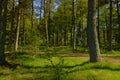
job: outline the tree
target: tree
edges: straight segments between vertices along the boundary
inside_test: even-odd
[[[110,51],[112,51],[112,0],[110,0],[110,13],[109,17],[110,15],[109,19],[110,23],[109,21],[108,34],[108,44],[109,42],[108,49]]]
[[[67,42],[67,27],[68,26],[64,25],[64,46],[66,46]],[[65,21],[66,16],[65,18],[66,10],[66,4],[64,4],[64,16],[63,14],[64,18],[64,23]],[[67,24],[67,23],[66,22],[66,24]]]
[[[72,0],[72,38],[71,42],[72,40],[72,44],[73,52],[76,48],[76,38],[75,25],[75,0]]]
[[[41,24],[42,18],[42,10],[43,4],[43,0],[40,0],[40,13],[39,17],[40,15],[39,22],[39,27],[40,27],[42,23]]]
[[[101,59],[99,47],[98,39],[96,29],[96,0],[88,0],[88,22],[87,20],[88,24],[87,29],[88,27],[87,31],[88,30],[87,32],[88,38],[88,44],[90,52],[90,62],[96,62],[101,61]]]
[[[7,63],[5,59],[5,53],[4,55],[5,51],[5,44],[6,32],[7,18],[7,8],[8,0],[0,0],[0,65],[6,65]]]
[[[32,25],[33,21],[31,21],[32,19],[31,20],[32,10],[32,2],[34,1],[28,0],[16,0],[18,1],[18,5],[16,5],[17,12],[16,10],[17,17],[16,15],[17,18],[16,23],[15,41],[14,44],[14,50],[17,51],[18,50],[18,46],[22,43],[26,42],[21,40],[25,40],[25,35],[26,31],[25,33],[25,26],[27,25],[25,25],[28,21],[30,25],[28,26],[32,26],[27,28],[28,30],[30,28],[29,32],[32,33],[30,32],[34,30],[32,29],[31,31],[31,27],[34,25]],[[26,17],[26,21],[24,21],[25,19]],[[35,23],[35,20],[34,21]]]
[[[49,32],[48,27],[48,23],[47,20],[48,22],[47,13],[47,9],[46,4],[46,0],[44,0],[44,21],[46,32],[46,43],[48,46],[49,42]]]
[[[9,44],[9,48],[10,52],[12,49],[12,45],[15,41],[14,42],[15,35],[14,37],[15,27],[15,4],[16,0],[12,0],[12,9],[11,20],[11,24],[10,33]]]
[[[34,20],[34,0],[30,1],[32,2],[32,6],[31,4],[32,8],[31,13],[32,13],[31,16],[31,35],[33,32]]]
[[[120,12],[119,7],[119,1],[117,0],[117,14],[118,20],[119,30],[118,28],[119,32],[118,30],[118,37],[117,35],[118,39],[118,43],[120,46],[120,14],[119,10]]]
[[[51,6],[52,0],[49,0],[48,7],[48,44],[46,45],[50,46],[50,42],[51,38],[50,34],[51,34],[50,30],[51,24]]]
[[[21,0],[19,0],[18,12],[18,16],[17,23],[16,33],[15,46],[15,51],[19,50],[18,49],[19,39],[20,29],[20,25],[21,13]]]
[[[97,30],[98,36],[98,40],[100,44],[100,18],[99,20],[100,14],[100,10],[99,12],[100,8],[100,0],[96,1],[98,2],[98,7],[97,5],[98,9],[98,12],[97,10],[98,16],[97,14],[98,20]]]

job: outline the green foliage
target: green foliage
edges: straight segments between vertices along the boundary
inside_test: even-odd
[[[63,57],[59,56],[60,53],[64,53],[68,54],[72,52],[72,48],[70,46],[69,48],[70,42],[71,27],[72,21],[72,10],[71,12],[72,6],[72,0],[59,0],[60,3],[56,9],[54,9],[53,2],[52,3],[52,4],[49,29],[50,29],[51,44],[50,47],[47,46],[46,41],[46,30],[44,20],[44,13],[43,9],[44,5],[42,7],[42,17],[40,21],[36,18],[40,17],[38,12],[34,14],[34,25],[32,29],[31,28],[31,1],[29,0],[21,0],[22,2],[22,12],[21,19],[19,44],[20,46],[18,50],[22,52],[10,53],[6,53],[7,58],[6,58],[10,63],[14,63],[19,64],[15,69],[11,69],[1,66],[0,67],[0,80],[115,80],[120,80],[120,75],[119,77],[120,71],[120,65],[119,63],[104,61],[100,63],[92,63],[88,62],[88,56],[87,58],[77,57]],[[109,6],[108,2],[104,2],[104,0],[101,0],[100,9],[100,34],[101,42],[100,44],[102,56],[111,56],[115,58],[119,58],[120,54],[120,52],[118,51],[114,51],[115,50],[119,50],[119,49],[120,45],[114,41],[113,44],[114,50],[110,52],[105,49],[108,47],[107,39],[106,38],[104,43],[103,40],[103,30],[107,32],[106,27],[109,26]],[[86,28],[87,20],[86,22],[87,12],[87,4],[88,0],[76,0],[75,7],[75,16],[76,14],[75,22],[76,26],[82,27],[79,31],[81,36],[82,35],[84,39],[87,37],[86,34]],[[7,39],[9,38],[10,26],[11,22],[12,8],[12,2],[11,0],[9,1],[11,4],[8,4],[8,13],[7,32]],[[114,30],[113,36],[117,36],[115,35],[118,34],[117,25],[117,15],[115,7],[113,7],[113,32]],[[85,44],[81,44],[79,45],[78,45],[76,50],[74,54],[79,54],[88,53],[88,49]],[[67,46],[63,46],[63,35],[65,31],[64,30],[66,27],[67,41]],[[16,26],[17,20],[17,13],[18,5],[15,6],[15,11],[14,15],[15,17],[15,21],[14,25]],[[25,37],[22,44],[22,37],[23,25],[25,28],[25,33],[24,37]],[[46,14],[47,20],[48,18],[48,9]],[[86,45],[87,44],[87,40],[83,40]],[[34,7],[36,10],[40,9],[38,6],[37,9],[34,5]],[[53,44],[54,38],[57,43]],[[25,20],[23,22],[23,18],[24,16]],[[15,35],[15,32],[12,33]],[[58,36],[58,41],[57,39]],[[47,7],[48,8],[48,4]]]
[[[53,80],[62,80],[63,76],[64,78],[65,76],[63,69],[64,61],[63,57],[59,56],[55,56],[57,57],[51,57],[47,58],[50,63],[52,68],[50,69],[53,71],[54,75]],[[49,65],[48,64],[48,66],[49,66]]]
[[[120,75],[120,64],[118,63],[111,62],[105,61],[96,63],[92,63],[88,62],[88,58],[74,57],[62,57],[55,55],[57,54],[51,53],[53,54],[47,53],[41,53],[43,52],[37,53],[32,53],[22,52],[18,52],[16,53],[12,53],[12,55],[9,53],[6,54],[7,58],[8,61],[9,59],[9,62],[20,64],[20,65],[16,67],[18,68],[12,69],[0,66],[0,79],[3,80],[23,80],[32,80],[30,79],[37,80],[115,80],[113,79],[119,80],[120,78],[119,73]]]

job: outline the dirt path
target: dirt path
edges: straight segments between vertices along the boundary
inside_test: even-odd
[[[58,53],[59,55],[67,57],[78,57],[85,58],[89,58],[89,55],[87,54],[83,54],[71,53]],[[102,60],[107,61],[113,62],[120,63],[120,56],[116,57],[118,56],[102,56]]]

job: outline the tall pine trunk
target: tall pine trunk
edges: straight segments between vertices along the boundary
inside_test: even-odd
[[[101,61],[101,59],[99,47],[98,39],[96,29],[96,0],[88,0],[88,28],[87,26],[88,30],[87,32],[88,38],[88,42],[90,53],[90,62],[96,62]]]
[[[42,0],[40,0],[40,13],[39,24],[39,28],[41,26],[41,22],[42,14],[42,8],[43,4]]]
[[[117,41],[120,47],[120,18],[119,5],[119,1],[117,0],[117,11],[118,23],[119,28],[118,31],[118,37],[117,35],[118,40]]]
[[[48,46],[50,46],[52,42],[51,39],[51,33],[50,29],[51,25],[51,0],[49,0],[48,13]]]
[[[32,0],[32,6],[31,4],[32,8],[31,13],[32,11],[31,18],[31,34],[33,34],[33,30],[34,20],[33,21],[34,17],[34,0]]]
[[[16,29],[16,33],[15,46],[15,51],[18,51],[19,38],[20,30],[20,26],[21,14],[21,1],[19,0],[19,4],[18,13],[17,25]]]
[[[21,38],[21,44],[24,45],[25,45],[25,28],[26,24],[24,23],[26,23],[25,16],[23,13],[22,16],[23,14],[22,19],[22,25],[23,23],[22,27],[22,31],[21,35],[22,33]]]
[[[98,0],[98,22],[97,31],[99,44],[100,44],[100,22],[99,19],[100,21],[99,17],[100,11],[99,12],[100,1]]]
[[[8,0],[2,0],[1,2],[0,0],[1,5],[0,6],[0,65],[6,65],[5,54],[4,55],[5,51],[5,43],[6,39],[5,41],[6,36],[6,32],[7,18],[7,8]]]
[[[44,0],[44,21],[46,32],[46,43],[48,47],[49,43],[49,37],[48,28],[48,24],[47,20],[48,22],[47,15],[47,9],[46,4],[46,0]]]
[[[68,26],[64,25],[64,46],[66,46],[67,40],[67,27]],[[66,5],[64,3],[64,24],[65,22],[66,18],[65,20],[66,10]]]
[[[9,46],[8,46],[10,51],[14,50],[11,48],[14,46],[12,46],[15,42],[14,38],[15,40],[15,34],[14,36],[15,30],[15,15],[14,17],[15,13],[15,0],[13,0],[12,7],[12,13],[11,18],[11,22],[10,35],[9,42]]]
[[[110,51],[112,51],[112,0],[110,0],[110,19],[108,20],[110,20],[109,24],[108,33],[108,44],[109,42],[108,49]]]
[[[72,44],[73,52],[76,48],[76,38],[75,25],[75,0],[72,0]]]

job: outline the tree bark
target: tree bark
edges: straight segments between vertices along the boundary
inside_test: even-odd
[[[12,46],[15,42],[14,38],[15,40],[15,34],[14,36],[15,30],[15,15],[14,17],[15,13],[15,0],[13,0],[12,7],[12,13],[11,18],[12,16],[11,20],[11,24],[10,33],[9,43],[9,47],[8,45],[10,51],[14,50],[12,48]]]
[[[76,48],[76,38],[75,25],[75,0],[72,0],[72,37],[73,35],[72,40],[72,42],[73,52]]]
[[[109,24],[108,33],[108,44],[109,42],[108,50],[111,51],[112,51],[112,0],[110,0],[110,19],[108,20],[110,20]]]
[[[117,35],[118,39],[117,41],[119,45],[120,45],[120,18],[119,5],[119,1],[117,0],[117,10],[118,22],[119,29],[118,30],[118,37]]]
[[[7,18],[7,8],[8,0],[2,0],[1,2],[0,0],[1,5],[0,6],[0,65],[6,65],[5,54],[5,44],[6,32]]]
[[[52,42],[51,39],[51,34],[49,33],[51,33],[50,29],[51,23],[51,2],[53,1],[49,0],[49,5],[48,9],[49,7],[48,12],[49,10],[48,15],[48,45],[49,47]]]
[[[23,23],[22,27],[22,31],[21,35],[22,33],[21,38],[21,44],[24,45],[25,45],[25,28],[26,24],[24,23],[26,23],[25,16],[22,12],[23,17],[22,15],[22,25]]]
[[[44,0],[44,22],[46,30],[46,44],[49,45],[49,38],[48,27],[48,23],[47,20],[48,22],[47,15],[47,11],[46,4],[46,0]]]
[[[43,4],[42,0],[40,0],[40,13],[39,24],[39,28],[41,25],[41,20],[42,14],[41,16],[42,12],[42,8]]]
[[[17,28],[16,33],[15,46],[15,51],[18,51],[19,37],[20,30],[20,26],[21,14],[21,1],[19,0],[19,4],[18,15],[17,26],[16,30]]]
[[[33,34],[33,30],[34,20],[33,21],[34,17],[34,0],[32,0],[32,9],[31,13],[32,11],[31,18],[31,34]]]
[[[98,39],[96,29],[96,0],[88,0],[88,28],[87,26],[88,30],[87,32],[88,38],[88,42],[90,53],[90,62],[96,62],[101,61],[101,59],[99,47]]]
[[[98,39],[99,45],[100,43],[100,29],[99,18],[99,14],[100,10],[99,12],[100,1],[98,0],[98,24],[97,29]]]
[[[67,41],[66,43],[67,39],[67,27],[64,23],[64,46],[66,46],[66,45]],[[66,9],[66,5],[64,3],[64,22],[65,24],[65,19]]]

